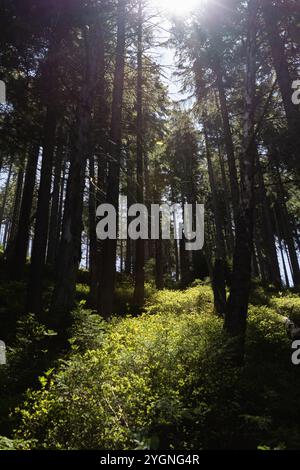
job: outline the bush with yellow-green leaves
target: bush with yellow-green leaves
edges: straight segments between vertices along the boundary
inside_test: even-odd
[[[271,307],[250,307],[245,366],[238,368],[231,366],[224,353],[225,338],[221,319],[213,315],[212,294],[208,286],[197,286],[183,291],[162,291],[154,293],[148,302],[145,313],[138,317],[115,318],[109,323],[102,322],[99,317],[80,306],[75,314],[75,323],[71,337],[72,354],[60,362],[58,370],[50,370],[40,378],[41,389],[28,391],[26,401],[16,411],[19,421],[14,437],[28,440],[30,447],[52,449],[173,449],[286,448],[300,448],[300,430],[297,416],[300,411],[298,391],[300,386],[300,374],[290,363],[290,345],[277,314]]]

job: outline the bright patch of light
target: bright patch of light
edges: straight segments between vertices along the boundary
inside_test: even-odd
[[[199,7],[201,0],[152,0],[152,2],[158,10],[162,15],[164,13],[168,15],[181,16],[188,16],[191,12]]]

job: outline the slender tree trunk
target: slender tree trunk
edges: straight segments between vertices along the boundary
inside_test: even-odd
[[[58,212],[58,223],[56,239],[55,256],[55,266],[57,263],[57,259],[59,246],[60,242],[62,227],[63,211],[64,207],[65,195],[66,185],[67,173],[66,164],[66,160],[64,160],[62,164],[62,173],[60,185],[59,205]]]
[[[89,304],[92,308],[97,309],[98,305],[98,297],[101,268],[101,260],[103,244],[100,240],[97,240],[96,231],[96,214],[97,206],[105,202],[106,192],[107,158],[107,117],[109,113],[105,90],[105,51],[104,34],[102,21],[101,17],[100,20],[98,52],[98,61],[99,65],[97,91],[99,94],[99,110],[94,119],[99,139],[99,145],[96,144],[94,150],[95,156],[94,158],[92,148],[89,161],[90,181],[89,206],[89,224],[91,237],[90,246],[90,281]],[[95,164],[97,161],[97,167],[95,172]]]
[[[20,209],[22,197],[23,184],[24,180],[24,158],[20,158],[19,163],[19,167],[17,177],[15,195],[11,223],[8,239],[6,251],[6,256],[9,257],[13,249],[14,242],[17,230],[19,221]]]
[[[39,153],[39,145],[35,143],[30,150],[26,170],[22,200],[20,210],[20,214],[18,227],[13,245],[13,248],[8,259],[9,270],[11,279],[20,280],[24,275],[24,271],[26,262],[26,258],[28,250],[30,223],[36,175]]]
[[[234,245],[234,237],[232,225],[232,216],[230,204],[230,200],[228,196],[229,192],[228,187],[224,161],[223,156],[221,150],[219,136],[217,131],[218,154],[222,178],[222,185],[224,189],[224,195],[226,208],[227,220],[227,230],[228,236],[227,240],[228,250],[229,253],[233,253]]]
[[[6,206],[7,202],[10,184],[12,173],[13,164],[11,162],[8,171],[7,179],[6,180],[4,192],[1,206],[0,211],[0,229],[1,227],[4,216]]]
[[[143,144],[143,125],[142,82],[143,78],[142,67],[143,66],[142,59],[142,0],[139,0],[138,13],[137,49],[137,94],[136,101],[137,117],[136,121],[137,139],[137,145],[136,149],[137,159],[137,203],[142,204],[144,203],[144,177]],[[145,241],[140,237],[136,242],[136,254],[135,273],[134,304],[140,307],[143,305],[145,296],[144,287],[145,275],[144,271],[145,257]]]
[[[264,232],[265,245],[267,258],[268,276],[270,282],[274,285],[276,289],[281,289],[281,279],[276,246],[275,243],[274,233],[270,211],[269,202],[267,197],[265,185],[261,167],[258,159],[258,176],[260,192],[261,199],[263,212],[263,221],[262,228]]]
[[[89,225],[90,247],[90,286],[89,299],[88,303],[90,307],[94,309],[97,308],[98,282],[98,266],[97,247],[96,224],[96,202],[95,179],[95,166],[94,155],[91,155],[89,159],[89,176],[90,180],[89,191]]]
[[[233,142],[228,110],[227,101],[224,86],[223,79],[223,75],[221,65],[219,58],[215,62],[214,69],[215,67],[217,89],[218,89],[221,112],[223,125],[224,139],[227,157],[228,161],[229,175],[232,203],[234,216],[235,222],[236,220],[238,207],[239,205],[239,189],[237,172]]]
[[[178,240],[177,240],[174,235],[174,247],[175,261],[175,265],[176,281],[178,284],[180,277],[180,270],[179,259]],[[174,230],[174,234],[175,236],[176,222],[176,215],[174,211],[173,213],[173,220]]]
[[[134,164],[133,157],[131,152],[129,143],[127,143],[126,175],[127,195],[127,201],[129,208],[135,201],[135,196],[134,192],[135,186],[133,178],[135,173],[134,170]],[[125,271],[128,275],[132,273],[133,261],[133,242],[129,237],[126,242],[126,252]],[[130,217],[128,217],[127,224],[127,230],[130,222]]]
[[[163,249],[161,235],[160,233],[159,239],[155,240],[155,284],[157,289],[163,289],[164,285],[164,264]]]
[[[290,285],[289,278],[284,255],[284,245],[281,236],[279,224],[277,215],[275,209],[274,212],[274,217],[276,228],[276,230],[278,234],[278,241],[280,250],[281,260],[283,268],[285,283],[286,287],[290,289]]]
[[[282,181],[278,164],[278,161],[276,161],[276,171],[278,186],[280,197],[280,206],[279,212],[283,235],[287,244],[291,264],[293,281],[295,287],[300,287],[300,270],[296,247],[295,246],[295,241],[293,237],[293,232],[292,230],[290,217],[287,208],[285,200],[285,193]]]
[[[109,165],[107,183],[107,193],[106,202],[113,205],[118,213],[120,169],[121,147],[121,124],[123,97],[124,80],[125,52],[125,26],[126,0],[119,0],[118,4],[117,23],[117,34],[116,57],[113,92],[111,126],[109,144]],[[113,306],[115,286],[116,256],[117,240],[107,239],[103,241],[103,251],[102,256],[99,299],[98,311],[105,319],[113,312]]]
[[[207,131],[207,126],[205,121],[203,125],[206,148],[206,154],[208,166],[208,172],[211,190],[216,231],[216,245],[215,258],[213,272],[212,284],[214,295],[214,304],[215,312],[219,315],[224,315],[226,308],[226,296],[225,273],[225,250],[221,219],[216,190],[216,186],[211,156],[210,148]]]
[[[252,261],[252,267],[253,275],[258,278],[260,277],[260,270],[258,258],[257,253],[257,248],[255,242],[254,243],[254,247]]]
[[[61,178],[62,165],[64,149],[63,148],[63,143],[59,142],[55,158],[54,181],[53,186],[51,208],[49,228],[49,237],[47,253],[47,264],[54,266],[56,259],[57,249],[58,239],[57,241],[59,221],[58,219],[59,201]],[[61,140],[62,136],[58,139]]]

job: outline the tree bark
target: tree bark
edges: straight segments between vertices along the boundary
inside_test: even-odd
[[[12,252],[15,238],[18,227],[19,222],[20,208],[21,204],[23,187],[24,177],[24,157],[19,159],[19,166],[17,175],[15,195],[10,227],[6,251],[6,256],[9,257]]]
[[[214,65],[214,69],[216,76],[216,83],[218,91],[221,111],[223,125],[224,139],[226,151],[228,162],[229,174],[230,186],[234,218],[236,223],[237,214],[239,203],[239,189],[237,171],[236,165],[234,148],[230,123],[227,102],[224,86],[223,79],[223,75],[220,60],[221,59],[217,58]]]
[[[111,123],[109,143],[108,148],[109,163],[107,183],[107,191],[106,202],[113,205],[118,213],[120,169],[121,147],[121,125],[124,81],[125,51],[126,0],[119,0],[118,4],[117,23],[117,34],[116,57],[114,76]],[[103,243],[100,283],[98,310],[101,315],[106,318],[112,313],[115,287],[116,257],[116,253],[117,241],[112,239],[106,239]]]
[[[61,179],[62,163],[63,159],[64,147],[62,142],[58,142],[58,144],[55,158],[54,179],[52,194],[51,208],[49,228],[48,246],[47,253],[47,263],[51,266],[55,266],[56,258],[57,254],[58,238],[59,218],[58,220],[59,204],[59,200]],[[63,135],[60,135],[58,139],[60,141]]]
[[[0,210],[0,229],[2,224],[5,212],[10,184],[12,173],[13,165],[14,164],[10,163],[8,171],[7,179],[6,180],[5,187],[4,191],[3,198]]]
[[[269,201],[267,197],[265,185],[263,176],[260,164],[258,159],[258,176],[260,192],[261,199],[263,212],[263,221],[262,228],[264,232],[265,246],[267,258],[268,276],[269,281],[273,284],[276,289],[281,289],[281,279],[277,251],[275,243],[274,233],[271,216],[270,212]]]
[[[233,268],[230,293],[227,303],[227,309],[225,317],[224,327],[226,331],[233,340],[231,345],[232,349],[232,360],[238,364],[243,363],[244,353],[244,345],[246,329],[246,323],[251,276],[251,263],[253,248],[254,190],[254,177],[256,154],[256,149],[254,129],[255,119],[256,84],[256,40],[257,18],[257,0],[249,0],[248,5],[246,57],[245,102],[244,125],[244,149],[241,164],[240,204],[237,218],[235,247],[233,259]]]
[[[273,6],[272,1],[261,1],[263,15],[267,33],[272,55],[274,67],[276,72],[277,79],[282,98],[288,125],[289,133],[289,151],[297,168],[300,168],[299,161],[300,129],[300,113],[297,105],[292,102],[292,96],[293,90],[292,86],[293,80],[290,73],[285,50],[285,45],[279,30],[278,21],[280,17],[280,10]]]
[[[143,133],[143,106],[142,101],[143,97],[142,92],[142,86],[143,74],[142,69],[143,65],[142,60],[142,0],[139,0],[138,9],[138,20],[137,43],[137,89],[136,104],[137,116],[136,120],[137,142],[136,150],[137,186],[136,192],[137,198],[137,203],[142,204],[144,203],[144,178]],[[144,271],[145,257],[145,241],[140,237],[136,242],[135,280],[134,294],[133,303],[139,307],[143,306],[145,293],[144,290],[145,275]]]
[[[213,272],[212,284],[214,296],[214,306],[215,312],[219,315],[225,315],[226,307],[226,296],[225,273],[225,249],[221,217],[220,215],[219,204],[216,191],[216,186],[211,156],[210,146],[207,131],[207,125],[204,121],[203,125],[206,149],[206,154],[208,166],[208,173],[212,196],[212,200],[216,232],[216,243],[215,258]]]
[[[13,248],[8,259],[9,270],[11,279],[20,280],[24,275],[24,271],[26,262],[26,258],[28,250],[30,223],[36,175],[39,153],[39,145],[35,143],[30,150],[26,170],[20,213],[19,221],[15,239],[13,244]]]
[[[67,185],[62,232],[59,250],[56,281],[52,299],[50,312],[54,326],[60,321],[60,316],[64,315],[66,323],[69,320],[68,315],[75,304],[76,278],[81,255],[82,212],[83,210],[83,195],[85,183],[85,176],[86,164],[90,149],[89,143],[91,126],[93,102],[95,93],[98,63],[97,58],[98,24],[96,21],[85,33],[86,49],[84,74],[77,113],[76,134],[71,146],[72,150],[70,170]]]

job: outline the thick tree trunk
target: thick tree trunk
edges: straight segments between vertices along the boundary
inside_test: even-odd
[[[87,159],[90,151],[90,136],[93,102],[95,93],[97,73],[97,57],[98,23],[95,23],[86,33],[86,57],[85,72],[81,88],[79,104],[77,111],[76,135],[71,146],[72,150],[71,161],[67,186],[62,230],[57,267],[57,276],[51,304],[51,313],[54,326],[59,320],[60,313],[65,315],[65,320],[68,321],[68,314],[74,306],[75,302],[76,280],[78,268],[81,257],[81,241],[82,225],[83,195],[85,183],[85,172]]]
[[[298,168],[299,168],[299,154],[298,156],[300,141],[300,115],[299,108],[292,101],[292,96],[293,90],[292,86],[293,80],[290,73],[285,51],[285,45],[278,26],[278,22],[280,18],[280,10],[273,6],[272,1],[262,1],[262,10],[271,50],[274,65],[286,115],[290,136],[290,151]]]
[[[51,187],[52,169],[52,165],[55,141],[55,137],[57,118],[57,113],[53,104],[48,104],[45,124],[41,174],[36,215],[36,219],[34,236],[31,257],[31,261],[29,278],[27,296],[27,312],[35,313],[39,314],[42,310],[42,295],[44,270],[47,244],[50,206],[49,205]]]
[[[251,263],[253,248],[254,191],[254,177],[256,154],[256,149],[254,133],[254,124],[256,89],[256,41],[257,19],[257,0],[249,0],[248,5],[248,27],[246,47],[246,55],[245,105],[244,126],[244,151],[241,166],[240,204],[236,226],[236,238],[233,262],[233,268],[230,292],[227,304],[227,310],[225,318],[224,327],[227,332],[234,340],[232,343],[232,359],[238,364],[243,361],[244,353],[244,346],[251,276]]]
[[[60,45],[62,40],[66,35],[69,26],[65,20],[64,9],[68,7],[62,3],[61,7],[58,11],[57,19],[49,46],[48,55],[42,69],[43,99],[46,109],[46,113],[44,127],[44,134],[42,162],[36,217],[35,229],[31,255],[31,262],[27,292],[26,311],[38,314],[42,312],[43,308],[42,302],[43,284],[48,236],[50,207],[49,203],[51,196],[52,170],[55,144],[56,130],[59,117],[56,88],[58,59],[60,51]]]

